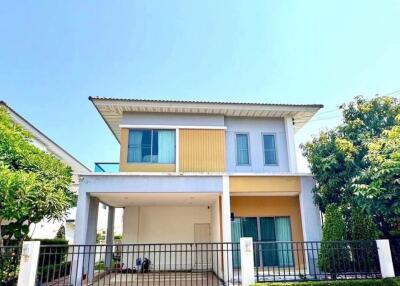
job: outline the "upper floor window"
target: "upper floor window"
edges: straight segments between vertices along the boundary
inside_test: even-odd
[[[263,134],[263,142],[264,160],[264,164],[267,165],[276,165],[277,163],[276,144],[275,139],[275,135],[271,134]]]
[[[140,129],[129,129],[128,150],[128,154],[127,163],[156,163],[175,164],[175,131],[173,130]]]
[[[237,164],[240,165],[248,165],[249,163],[249,139],[248,134],[242,133],[238,134],[236,134],[236,138],[237,160]]]

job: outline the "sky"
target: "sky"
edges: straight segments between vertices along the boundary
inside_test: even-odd
[[[295,103],[322,104],[326,107],[301,130],[296,135],[296,144],[308,141],[321,130],[332,128],[340,123],[339,105],[359,95],[370,98],[377,94],[399,96],[400,82],[400,1],[385,0],[381,1],[331,1],[213,0],[191,1],[183,0],[135,1],[5,1],[0,5],[0,98],[39,129],[90,168],[96,162],[119,161],[119,145],[89,100],[88,96],[153,99],[197,100],[279,103]],[[301,171],[306,164],[304,160],[299,160]]]

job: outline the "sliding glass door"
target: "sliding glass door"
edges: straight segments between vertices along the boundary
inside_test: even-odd
[[[261,217],[260,220],[260,231],[261,241],[272,242],[276,241],[275,226],[275,218],[271,217]],[[276,243],[267,244],[260,245],[262,261],[263,266],[273,266],[278,265],[278,258],[276,248]]]
[[[241,237],[252,237],[254,241],[275,242],[278,243],[271,243],[261,244],[260,253],[255,253],[255,264],[259,266],[285,266],[289,267],[294,265],[293,258],[292,244],[289,242],[292,240],[290,218],[288,217],[244,217],[240,218],[235,218],[232,222],[232,242],[239,242]],[[240,265],[240,259],[239,255],[234,255],[233,259],[235,268]]]

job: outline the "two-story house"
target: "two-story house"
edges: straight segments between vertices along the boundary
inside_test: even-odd
[[[114,208],[123,208],[123,243],[237,242],[241,236],[251,237],[255,240],[270,241],[300,241],[321,240],[320,214],[313,202],[311,190],[315,184],[310,174],[297,173],[294,135],[323,105],[268,104],[120,99],[94,97],[90,99],[120,144],[119,173],[90,173],[81,175],[78,200],[75,243],[82,244],[94,244],[96,240],[96,226],[99,201],[109,206],[107,243],[112,243]]]

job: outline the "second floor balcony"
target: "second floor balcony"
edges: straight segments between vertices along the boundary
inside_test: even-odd
[[[119,165],[121,165],[117,162],[95,162],[94,172],[99,173],[103,172],[108,173],[118,173],[120,168]]]

